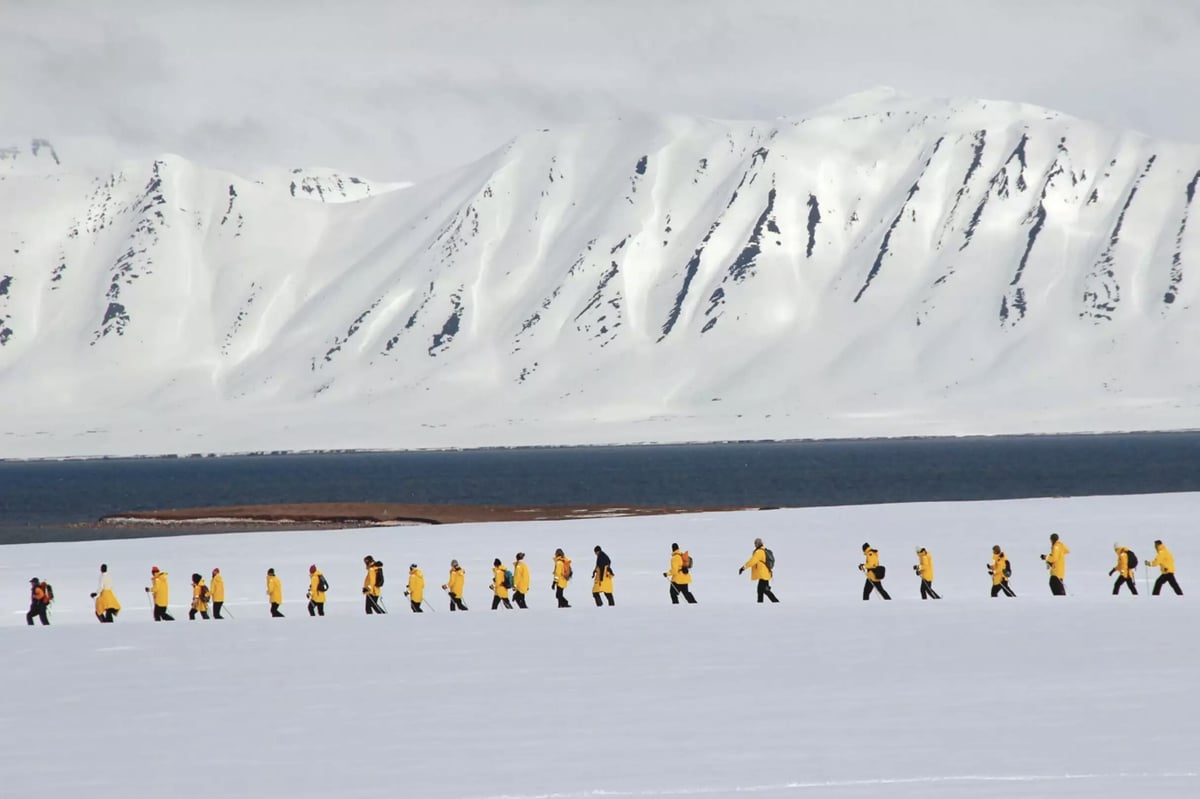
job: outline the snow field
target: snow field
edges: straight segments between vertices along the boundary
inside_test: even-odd
[[[1189,529],[1200,495],[1146,496],[824,508],[686,516],[303,533],[261,533],[5,547],[0,553],[4,684],[12,686],[0,708],[0,770],[12,795],[128,797],[141,785],[155,795],[501,797],[681,796],[980,797],[1183,797],[1200,791],[1195,622],[1191,597],[1111,597],[1112,542],[1119,540],[1148,560],[1156,536],[1175,552],[1184,591],[1194,591],[1191,565],[1200,562],[1200,539]],[[534,575],[530,612],[487,612],[491,558],[510,560],[517,549],[526,551]],[[235,619],[222,624],[186,622],[188,574],[223,571]],[[755,606],[752,582],[736,573],[758,534],[777,553],[776,606]],[[669,605],[663,572],[672,540],[696,558],[694,607]],[[599,542],[614,560],[617,608],[595,609],[588,595],[591,547]],[[867,540],[880,549],[894,602],[861,602],[860,544]],[[88,600],[101,561],[109,563],[124,610],[116,625],[96,625]],[[50,580],[58,597],[51,628],[28,630],[22,620],[30,575]],[[150,564],[170,571],[176,623],[153,625],[143,592]],[[1040,560],[1052,530],[1070,547],[1067,600],[1051,599]],[[366,618],[361,608],[362,555],[385,561],[387,617]],[[990,600],[984,565],[993,542],[1014,558],[1016,600]],[[548,570],[554,546],[567,548],[578,574],[568,592],[574,609],[554,611]],[[310,620],[303,610],[304,574],[312,561],[326,571],[334,593],[324,620]],[[467,568],[467,614],[448,615],[438,590],[451,556]],[[917,544],[931,549],[943,601],[920,603],[911,569]],[[408,614],[401,593],[409,562],[424,570],[436,613]],[[284,579],[286,620],[268,620],[264,576],[269,565]]]

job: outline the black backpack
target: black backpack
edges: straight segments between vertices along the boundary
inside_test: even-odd
[[[323,593],[329,591],[329,585],[324,575],[322,574],[319,576],[317,590]]]
[[[1011,560],[1006,557],[1005,560],[1005,565],[1003,571],[1004,578],[1007,579],[1012,576],[1012,571]]]
[[[381,588],[383,587],[384,583],[383,563],[378,561],[374,564],[376,567],[375,586]]]
[[[768,570],[773,572],[775,565],[775,557],[770,549],[764,547],[763,549],[765,558],[765,564]]]
[[[876,567],[872,570],[877,580],[881,581],[885,578],[886,572],[886,567],[881,565]]]

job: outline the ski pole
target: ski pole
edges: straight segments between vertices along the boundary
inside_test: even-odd
[[[433,607],[428,601],[423,599],[422,601],[424,605],[428,607],[431,612],[436,612]]]

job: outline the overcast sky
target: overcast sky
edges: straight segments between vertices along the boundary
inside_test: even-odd
[[[796,115],[846,94],[885,84],[910,94],[1024,101],[1159,137],[1200,143],[1200,0],[1001,0],[826,1],[786,0],[453,0],[392,1],[216,0],[198,2],[0,0],[0,146],[43,136],[53,140],[67,165],[173,152],[206,164],[246,173],[258,166],[331,166],[378,179],[421,179],[471,160],[529,129],[637,111],[674,112],[718,117],[761,118]]]

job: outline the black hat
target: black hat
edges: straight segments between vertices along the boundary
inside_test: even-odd
[[[197,583],[202,580],[202,576],[198,573],[192,573],[192,582]]]
[[[671,546],[672,551],[675,551],[679,549],[679,547],[678,543],[672,543]]]
[[[602,551],[600,546],[598,545],[594,547],[594,552],[598,553]]]
[[[270,568],[266,571],[268,575],[273,575],[276,573],[275,572],[274,568]]]
[[[417,569],[418,567],[419,566],[415,563],[411,563],[413,564],[410,564],[410,569]]]
[[[1050,540],[1055,542],[1059,540],[1059,535],[1056,533],[1052,533],[1050,536]]]
[[[863,543],[862,546],[862,550],[866,550],[870,548],[870,544],[868,543]]]
[[[500,566],[502,562],[499,558],[495,558],[494,561],[493,565],[498,567],[499,566]]]
[[[35,577],[30,579],[30,584],[35,584],[39,583],[39,579]]]

